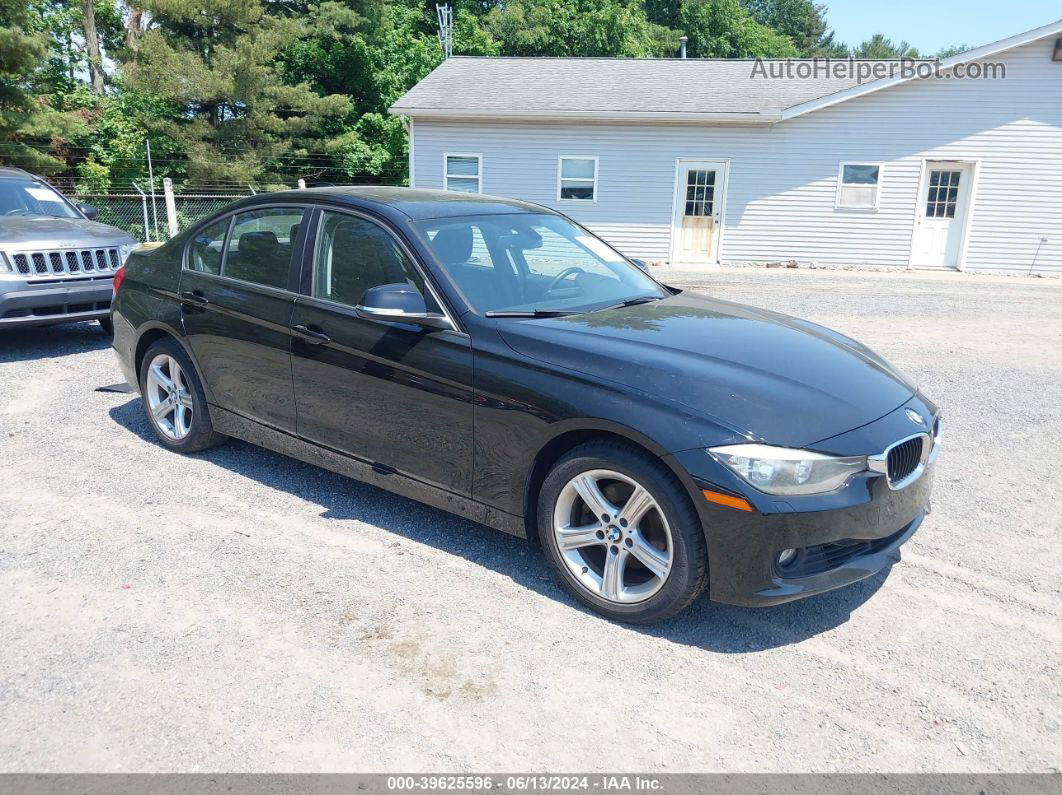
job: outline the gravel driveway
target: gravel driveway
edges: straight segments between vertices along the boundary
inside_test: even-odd
[[[890,574],[806,601],[761,611],[719,606],[702,599],[675,621],[647,630],[612,624],[575,605],[552,581],[543,558],[525,542],[240,442],[185,459],[153,443],[137,397],[93,390],[121,379],[114,356],[94,324],[0,334],[0,771],[659,771],[1042,771],[1060,768],[1060,454],[1062,450],[1062,282],[1056,280],[932,274],[726,269],[708,274],[665,274],[672,283],[806,317],[861,338],[917,379],[947,415],[933,511]]]

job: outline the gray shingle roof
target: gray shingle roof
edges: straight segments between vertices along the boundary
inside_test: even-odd
[[[499,113],[503,115],[584,114],[704,114],[706,120],[717,114],[776,114],[783,109],[855,86],[857,78],[824,76],[807,79],[771,79],[753,75],[754,60],[683,59],[450,57],[396,102],[390,110],[395,113],[454,111],[454,115]]]

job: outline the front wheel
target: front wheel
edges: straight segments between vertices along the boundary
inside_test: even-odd
[[[174,339],[161,339],[150,346],[143,358],[140,375],[141,394],[146,415],[159,440],[168,448],[183,453],[195,452],[215,446],[225,441],[227,437],[213,430],[201,384],[190,359],[181,346]]]
[[[564,587],[583,603],[609,618],[634,623],[649,623],[669,618],[684,609],[701,593],[707,582],[707,559],[705,539],[696,511],[675,476],[659,461],[634,446],[618,442],[604,441],[584,443],[562,457],[543,482],[538,501],[539,537],[548,560]]]

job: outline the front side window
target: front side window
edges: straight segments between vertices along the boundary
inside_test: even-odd
[[[367,290],[387,284],[403,283],[412,286],[424,295],[425,289],[423,279],[403,250],[399,247],[392,235],[375,223],[359,217],[325,211],[321,217],[314,263],[313,296],[354,307],[360,305]]]
[[[448,275],[477,312],[553,310],[578,312],[589,311],[636,298],[662,298],[670,295],[661,286],[605,243],[566,219],[555,215],[523,213],[510,215],[473,216],[425,221],[416,226],[428,244],[438,267]]]
[[[558,200],[592,201],[596,201],[597,173],[598,161],[596,157],[562,156],[559,161]]]
[[[225,218],[205,227],[196,233],[190,244],[188,254],[188,267],[196,271],[220,276],[225,239],[232,217]]]
[[[482,180],[481,175],[482,157],[477,154],[446,154],[444,158],[445,174],[445,189],[454,191],[476,193],[481,193]]]
[[[289,272],[295,243],[304,214],[301,208],[267,208],[237,214],[233,219],[233,226],[222,265],[222,275],[228,277],[256,284],[287,290]]]
[[[38,180],[28,179],[5,179],[0,179],[0,217],[35,216],[47,216],[69,218],[81,217],[68,202],[50,186]]]
[[[880,164],[842,163],[840,168],[837,201],[836,206],[840,208],[873,209],[878,208],[881,169]]]

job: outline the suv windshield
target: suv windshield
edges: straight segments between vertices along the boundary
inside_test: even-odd
[[[76,218],[80,217],[71,205],[51,187],[40,181],[28,179],[14,179],[0,178],[0,217],[11,217],[41,215],[68,218]]]
[[[535,311],[582,312],[618,305],[633,299],[652,300],[670,295],[661,286],[605,243],[562,217],[545,214],[516,214],[472,216],[431,220],[417,225],[439,263],[479,313],[531,313]]]

